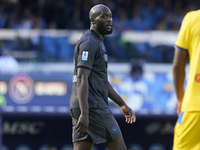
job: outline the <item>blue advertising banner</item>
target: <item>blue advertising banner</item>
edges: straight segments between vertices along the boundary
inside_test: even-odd
[[[52,73],[48,74],[42,73],[35,73],[27,74],[21,73],[14,75],[0,75],[0,113],[29,113],[36,114],[40,113],[49,114],[69,114],[69,102],[71,94],[72,84],[72,78],[74,76],[70,73]],[[113,87],[126,102],[133,110],[136,114],[145,115],[176,115],[176,105],[177,99],[174,91],[172,79],[165,73],[155,73],[148,74],[136,79],[133,77],[126,74],[109,74],[109,80]],[[115,114],[121,114],[121,112],[117,105],[113,103],[113,101],[109,99],[109,105],[114,115]]]
[[[0,112],[3,113],[40,113],[56,113],[65,114],[69,112],[68,108],[71,91],[72,83],[72,76],[67,74],[24,74],[19,74],[13,75],[0,75],[0,105],[1,107]]]

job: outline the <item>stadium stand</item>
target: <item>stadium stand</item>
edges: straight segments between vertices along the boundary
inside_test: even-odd
[[[39,30],[56,28],[54,29],[73,30],[83,30],[89,27],[89,20],[88,12],[92,5],[99,3],[107,4],[111,9],[113,13],[113,28],[114,32],[112,37],[105,38],[105,43],[111,61],[117,62],[130,61],[130,58],[126,58],[129,56],[132,58],[137,57],[144,59],[148,62],[159,62],[168,63],[172,61],[171,55],[173,52],[169,56],[165,57],[165,49],[171,50],[173,45],[161,47],[149,46],[149,43],[128,43],[121,40],[121,34],[125,31],[129,31],[144,32],[156,30],[163,31],[178,31],[183,17],[188,11],[198,9],[200,5],[198,0],[187,1],[187,0],[182,1],[178,0],[175,1],[171,0],[165,0],[161,1],[157,0],[151,0],[147,1],[143,0],[134,0],[136,1],[126,0],[97,1],[89,0],[59,0],[55,1],[51,0],[45,0],[41,1],[37,0],[28,1],[24,0],[9,0],[7,1],[1,0],[0,13],[0,28],[5,29],[24,30],[29,31],[33,29]],[[35,50],[41,57],[35,60],[49,62],[57,60],[58,61],[70,61],[71,53],[65,51],[69,49],[73,49],[74,44],[69,46],[70,43],[63,39],[59,39],[57,42],[58,48],[55,43],[49,43],[54,45],[45,44],[52,38],[44,37],[27,39],[17,38],[11,40],[7,39],[7,40],[0,39],[1,47],[7,47],[10,49],[19,51],[28,51]],[[50,57],[46,57],[46,52],[49,52]],[[62,44],[66,44],[68,48],[64,48]],[[134,51],[134,55],[130,50],[130,47]],[[24,61],[28,61],[31,59],[24,59]],[[60,51],[56,51],[60,47]],[[157,54],[161,51],[160,55]],[[23,61],[21,58],[19,61]]]

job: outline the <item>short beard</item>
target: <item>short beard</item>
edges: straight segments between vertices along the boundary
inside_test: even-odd
[[[111,34],[113,31],[112,27],[110,31],[106,30],[106,28],[100,25],[98,27],[97,25],[97,30],[98,30],[100,34],[104,35]]]

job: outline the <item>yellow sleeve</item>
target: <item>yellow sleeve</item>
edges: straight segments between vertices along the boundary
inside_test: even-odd
[[[182,22],[181,27],[179,31],[178,37],[175,43],[175,45],[182,49],[187,50],[188,50],[189,46],[190,32],[190,13],[187,13],[184,18]]]

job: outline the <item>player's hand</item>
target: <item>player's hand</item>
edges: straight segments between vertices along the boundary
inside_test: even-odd
[[[179,116],[181,112],[182,102],[183,101],[178,101],[176,106],[177,108],[177,112],[178,116]]]
[[[77,133],[81,135],[82,137],[86,132],[89,124],[89,120],[88,115],[83,116],[85,115],[80,115],[79,120],[78,118],[78,122],[76,128]]]
[[[136,117],[131,108],[126,105],[121,106],[120,108],[126,119],[126,122],[132,124],[134,122],[136,122]]]

